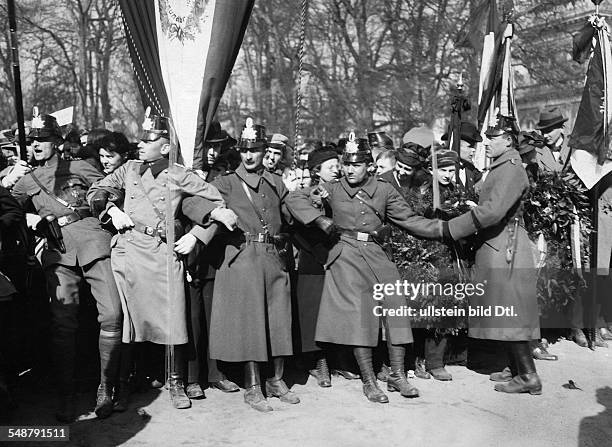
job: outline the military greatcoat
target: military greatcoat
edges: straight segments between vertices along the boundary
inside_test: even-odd
[[[268,351],[273,357],[292,355],[290,280],[286,267],[273,243],[254,241],[256,235],[265,233],[264,226],[248,198],[245,187],[266,224],[270,235],[280,235],[284,223],[289,223],[291,218],[285,207],[285,198],[288,192],[279,175],[268,172],[249,173],[241,164],[235,171],[216,178],[212,184],[217,187],[228,205],[238,216],[238,230],[218,236],[222,242],[222,249],[217,262],[218,268],[215,279],[210,329],[210,358],[232,362],[249,361],[268,361]]]
[[[206,200],[202,213],[206,214],[224,203],[217,189],[206,182],[195,173],[179,165],[168,166],[168,159],[162,159],[141,174],[143,161],[130,160],[103,179],[93,185],[88,194],[89,201],[99,189],[125,190],[124,210],[135,224],[135,228],[113,236],[111,258],[113,273],[119,289],[124,313],[123,330],[123,342],[149,341],[160,344],[187,344],[184,276],[183,264],[157,231],[147,234],[141,230],[145,227],[153,229],[164,229],[168,207],[175,218],[178,214],[182,199],[186,196],[197,196]],[[205,229],[196,225],[190,232],[201,240],[206,240]],[[167,262],[170,252],[172,257],[171,265]],[[103,213],[100,217],[104,220],[107,216]]]
[[[485,284],[483,296],[474,295],[470,299],[471,308],[495,306],[513,307],[515,316],[470,317],[469,322],[469,336],[475,338],[509,341],[521,341],[539,338],[539,314],[536,290],[536,271],[530,242],[521,217],[521,201],[529,187],[528,177],[522,165],[519,153],[515,150],[509,150],[493,161],[490,167],[490,171],[482,185],[478,206],[470,211],[449,221],[449,229],[453,239],[457,240],[475,234],[478,240],[475,258],[473,282]]]
[[[325,265],[326,273],[316,329],[316,341],[357,346],[377,346],[381,320],[374,312],[375,305],[397,309],[409,304],[403,295],[394,293],[385,296],[383,301],[375,300],[373,294],[374,284],[396,283],[400,278],[397,268],[377,243],[372,241],[363,241],[343,234],[330,251]],[[327,201],[332,211],[334,222],[340,229],[352,232],[370,233],[380,227],[382,221],[367,204],[372,205],[385,220],[406,230],[412,234],[429,238],[438,238],[442,236],[442,223],[438,220],[432,220],[416,215],[399,193],[388,181],[374,177],[368,177],[361,185],[351,186],[344,178],[322,185],[329,193]],[[288,207],[296,219],[306,226],[325,213],[312,204],[310,190],[293,191],[288,198]],[[386,317],[389,330],[387,334],[393,344],[405,344],[413,341],[409,317]]]

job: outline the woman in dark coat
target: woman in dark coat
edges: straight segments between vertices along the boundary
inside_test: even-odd
[[[529,341],[540,337],[536,283],[537,277],[529,239],[522,220],[521,202],[529,187],[529,181],[516,148],[516,140],[511,131],[493,129],[487,132],[488,140],[487,155],[492,161],[488,175],[483,183],[478,205],[469,212],[450,220],[445,228],[445,234],[456,240],[475,234],[479,237],[474,266],[474,283],[485,283],[485,292],[482,296],[472,295],[470,303],[471,308],[491,308],[494,316],[483,316],[469,317],[469,337],[506,342],[508,349],[512,377],[510,382],[496,385],[494,390],[511,393],[528,392],[532,394],[541,394],[542,385],[536,371],[530,348]],[[495,316],[495,310],[509,309],[509,314]]]

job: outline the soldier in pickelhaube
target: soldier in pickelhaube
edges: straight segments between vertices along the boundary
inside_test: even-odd
[[[100,222],[91,215],[86,199],[86,193],[91,184],[102,178],[103,174],[86,162],[79,160],[63,160],[56,151],[63,140],[61,131],[55,118],[49,115],[39,115],[36,107],[30,133],[35,158],[39,166],[19,180],[13,188],[13,194],[25,207],[33,205],[40,219],[37,228],[45,234],[47,240],[42,256],[42,265],[46,274],[48,293],[51,299],[52,337],[53,357],[56,363],[56,379],[60,393],[60,408],[56,418],[63,422],[74,420],[74,381],[76,346],[76,333],[78,326],[79,284],[83,279],[87,282],[96,301],[100,326],[99,343],[101,374],[95,411],[99,418],[109,417],[113,409],[112,394],[118,366],[118,359],[121,341],[121,304],[112,273],[110,261],[110,245],[111,235],[100,226]]]
[[[199,175],[179,164],[170,165],[169,158],[172,127],[166,117],[149,114],[147,110],[139,145],[139,160],[130,160],[91,187],[87,196],[93,210],[103,222],[110,222],[119,231],[112,239],[112,269],[124,310],[123,327],[123,339],[124,343],[145,342],[175,346],[171,362],[169,389],[172,403],[175,408],[188,408],[192,405],[185,393],[182,370],[184,345],[188,342],[184,282],[184,268],[180,256],[190,254],[198,240],[208,243],[212,235],[210,230],[196,224],[187,234],[181,234],[181,225],[176,225],[183,197],[195,196],[200,199],[199,223],[215,220],[233,228],[235,216],[227,209],[217,189],[204,181]],[[176,242],[171,255],[167,243],[168,225],[174,225]],[[108,199],[111,193],[124,192],[123,210]]]
[[[372,363],[372,350],[378,343],[381,321],[385,327],[391,367],[391,373],[387,382],[389,391],[399,391],[405,397],[418,397],[418,390],[406,380],[404,368],[405,345],[414,342],[408,317],[380,316],[383,309],[397,309],[407,304],[406,297],[395,293],[387,295],[381,300],[373,294],[375,284],[394,283],[400,279],[398,270],[382,248],[381,234],[387,232],[385,226],[393,224],[421,237],[442,238],[442,222],[415,215],[398,191],[387,181],[368,174],[368,168],[372,163],[372,157],[366,140],[356,140],[352,133],[342,155],[344,178],[321,185],[325,192],[325,200],[331,211],[332,218],[326,216],[324,208],[313,202],[309,189],[292,192],[288,200],[288,205],[293,216],[304,225],[314,225],[329,234],[337,234],[336,242],[330,250],[325,264],[326,276],[318,316],[315,340],[321,342],[352,346],[362,377],[364,394],[371,402],[388,403],[388,398],[378,386]]]
[[[258,411],[266,412],[274,410],[262,393],[260,377],[260,364],[272,361],[273,371],[266,377],[265,390],[268,397],[277,397],[285,403],[296,404],[301,401],[287,386],[283,379],[284,369],[284,357],[292,355],[291,309],[290,286],[288,259],[292,254],[287,245],[288,237],[282,230],[292,220],[285,207],[285,200],[288,193],[280,175],[267,171],[262,164],[267,144],[265,127],[254,124],[252,119],[248,118],[237,146],[241,157],[241,165],[235,170],[215,179],[212,184],[218,188],[228,205],[238,216],[238,225],[235,231],[223,233],[217,236],[221,242],[214,287],[210,332],[210,357],[224,362],[243,362],[245,371],[245,402]]]

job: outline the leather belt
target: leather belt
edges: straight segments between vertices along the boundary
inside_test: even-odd
[[[249,233],[245,233],[245,238],[247,243],[255,242],[258,243],[273,243],[274,241],[273,237],[270,235],[266,233],[257,233],[253,234]]]
[[[340,234],[349,237],[349,238],[364,242],[374,242],[373,238],[369,233],[361,232],[346,230],[340,230]]]
[[[63,216],[57,217],[57,221],[60,227],[64,227],[68,225],[78,221],[86,217],[90,217],[91,215],[90,213],[84,212],[79,213],[77,212],[73,212],[71,213]]]
[[[165,232],[159,230],[155,227],[149,226],[135,222],[134,221],[134,226],[132,229],[136,231],[151,237],[155,237],[159,236],[160,238],[165,239]]]

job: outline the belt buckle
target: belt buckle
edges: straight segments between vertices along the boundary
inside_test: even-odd
[[[62,216],[58,218],[57,221],[60,227],[62,227],[70,223],[68,220],[68,216]]]
[[[367,242],[369,238],[369,233],[357,232],[357,240],[360,241]]]
[[[145,234],[149,236],[154,236],[154,234],[155,230],[151,227],[149,226],[145,226],[144,231]]]
[[[262,243],[266,242],[265,241],[265,234],[261,233],[258,233],[257,238],[257,242]]]

